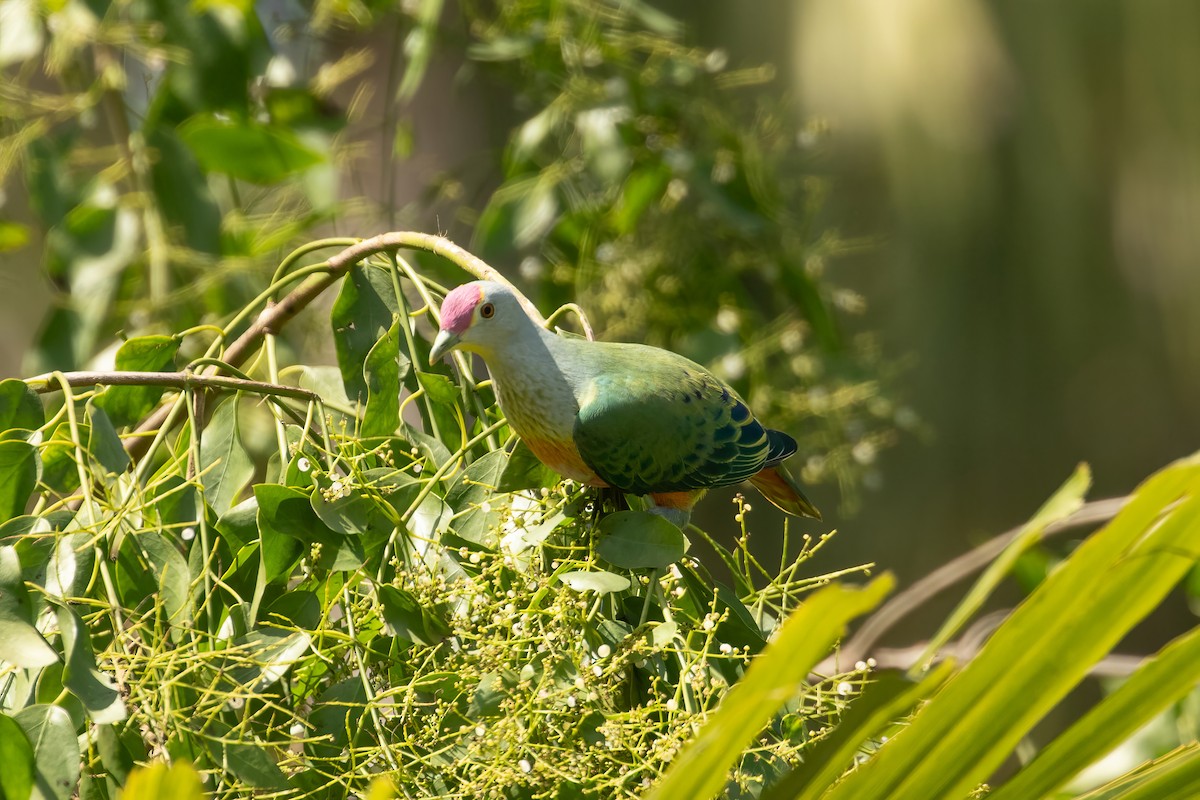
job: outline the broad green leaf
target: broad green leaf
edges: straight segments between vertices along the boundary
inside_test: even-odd
[[[369,389],[363,376],[363,367],[372,348],[391,329],[393,322],[401,313],[393,288],[390,274],[385,270],[362,265],[350,270],[344,280],[332,308],[330,317],[337,360],[347,396],[351,402],[366,403]]]
[[[10,546],[0,546],[0,661],[27,668],[44,666],[58,661],[58,655],[33,624],[33,608],[25,586],[19,558],[15,549]]]
[[[23,800],[32,794],[37,769],[33,746],[25,732],[12,717],[0,713],[0,763],[3,767],[0,771],[0,798],[7,800]]]
[[[502,448],[488,453],[471,464],[456,478],[446,494],[445,503],[456,512],[451,526],[455,533],[468,541],[482,543],[488,539],[488,531],[494,529],[499,514],[498,510],[487,509],[484,505],[495,493],[507,462],[507,455]]]
[[[138,767],[133,769],[120,796],[122,800],[164,800],[168,797],[172,800],[204,800],[205,796],[200,776],[190,764],[182,761],[176,761],[169,766],[164,761],[158,761],[146,767]]]
[[[205,171],[222,173],[247,182],[259,184],[274,184],[326,160],[323,155],[309,147],[287,128],[250,121],[223,120],[210,115],[197,115],[184,122],[179,128],[179,135]]]
[[[420,386],[425,389],[426,393],[433,402],[445,406],[453,406],[457,404],[459,394],[456,385],[445,375],[429,372],[417,372],[417,378]]]
[[[123,725],[109,724],[96,726],[96,744],[104,767],[118,786],[124,785],[137,762],[146,760],[147,756],[146,747],[136,727],[127,723]]]
[[[366,691],[361,678],[356,676],[332,685],[318,697],[307,719],[313,728],[307,735],[314,737],[329,737],[326,741],[306,741],[304,746],[307,753],[314,756],[333,757],[342,751],[361,732],[361,721],[366,708]]]
[[[1081,464],[1071,476],[1022,528],[1005,549],[987,568],[929,642],[921,655],[914,663],[918,665],[927,664],[942,646],[954,636],[984,604],[988,598],[1013,569],[1021,555],[1040,540],[1047,526],[1065,518],[1079,509],[1091,482],[1091,473],[1086,465]]]
[[[559,476],[537,458],[522,440],[514,449],[509,458],[497,488],[501,492],[513,492],[525,489],[536,489],[555,486],[559,481]]]
[[[559,579],[573,590],[583,592],[594,592],[600,594],[612,593],[628,589],[631,584],[629,579],[610,572],[599,570],[591,570],[587,571],[573,571],[559,575]]]
[[[269,621],[272,617],[279,618],[275,621],[286,621],[299,628],[307,630],[316,630],[321,622],[322,613],[320,601],[312,591],[289,591],[273,603],[264,617]]]
[[[698,733],[672,761],[665,774],[647,795],[647,800],[673,800],[677,798],[700,800],[716,797],[725,786],[728,772],[783,704],[803,690],[810,671],[829,651],[842,635],[851,620],[875,607],[890,590],[893,582],[886,574],[860,589],[835,584],[824,588],[810,596],[781,626],[772,642],[752,663],[741,680],[729,690],[715,713],[711,714]]]
[[[55,610],[66,656],[63,678],[65,686],[83,703],[92,721],[98,724],[118,722],[126,717],[126,709],[113,678],[101,672],[97,667],[89,633],[74,610],[65,605],[58,605]]]
[[[405,472],[386,468],[367,470],[364,476],[370,483],[380,486],[383,490],[384,498],[400,515],[406,514],[423,489],[425,484]],[[409,533],[423,540],[434,540],[447,529],[453,512],[441,498],[428,492],[408,519],[407,526]]]
[[[421,645],[434,646],[449,636],[451,630],[442,617],[434,612],[443,610],[424,607],[413,594],[388,585],[379,585],[377,590],[386,632],[390,635],[400,637]]]
[[[329,366],[314,366],[302,365],[297,368],[299,372],[299,378],[297,382],[300,387],[316,393],[325,401],[344,407],[350,406],[350,401],[346,394],[346,388],[342,380],[341,373],[337,367]]]
[[[0,523],[23,514],[36,485],[38,477],[38,459],[36,447],[26,442],[18,440],[0,441]]]
[[[246,784],[257,789],[270,790],[282,790],[287,788],[286,778],[266,748],[252,739],[244,742],[244,734],[235,731],[221,719],[209,719],[205,727],[211,736],[205,740],[215,761],[227,767],[231,773]]]
[[[1082,543],[993,634],[973,660],[921,709],[877,754],[834,788],[825,800],[916,800],[965,795],[995,772],[1029,730],[1083,679],[1089,669],[1154,608],[1190,569],[1200,548],[1200,466],[1194,458],[1172,464],[1139,487],[1117,517]]]
[[[97,552],[89,534],[73,533],[55,536],[54,546],[45,567],[44,580],[40,582],[50,596],[62,599],[77,598],[83,596],[90,582]]]
[[[94,460],[107,472],[116,475],[124,473],[131,465],[131,461],[114,426],[103,409],[94,406],[89,408],[90,432],[88,449]]]
[[[988,796],[989,800],[1021,800],[1025,798],[1046,796],[1132,735],[1165,709],[1189,694],[1200,682],[1200,628],[1193,628],[1144,663],[1125,682],[1039,752],[1035,759],[1010,780]]]
[[[59,706],[40,704],[23,708],[11,717],[20,725],[33,747],[37,770],[34,783],[33,800],[70,800],[78,783],[81,770],[80,750],[74,726],[68,712]]]
[[[619,511],[603,517],[598,526],[601,537],[596,544],[596,551],[599,556],[614,566],[629,569],[664,569],[684,556],[687,541],[678,527],[659,515],[642,511]]]
[[[226,673],[236,684],[261,692],[279,680],[310,648],[311,638],[306,631],[291,631],[269,626],[264,626],[234,640],[232,646],[241,659],[252,663],[227,669]]]
[[[336,489],[338,482],[331,483],[326,479],[322,479],[311,495],[310,503],[318,518],[333,531],[350,536],[364,534],[371,526],[372,519],[378,512],[374,501],[364,495],[355,487],[348,486]]]
[[[40,453],[42,464],[41,482],[53,491],[66,495],[76,490],[79,486],[79,472],[76,462],[76,447],[71,437],[70,422],[64,421],[56,426],[52,434],[41,445]],[[80,433],[85,449],[89,432],[86,425],[80,425]]]
[[[200,467],[203,473],[200,479],[204,487],[205,502],[220,516],[230,509],[254,474],[254,466],[241,441],[238,417],[238,396],[234,395],[220,404],[202,434],[200,449]]]
[[[154,531],[147,531],[134,537],[136,545],[141,549],[157,580],[158,598],[169,624],[179,626],[192,619],[191,575],[186,560],[168,536]]]
[[[393,436],[400,425],[399,404],[400,378],[399,356],[400,320],[397,316],[388,330],[371,348],[367,354],[363,367],[364,380],[367,388],[367,399],[360,432],[360,437]]]
[[[115,369],[122,372],[156,372],[173,370],[175,356],[181,343],[177,337],[161,335],[148,335],[127,340],[119,348],[115,357]],[[155,407],[165,390],[162,386],[110,386],[96,400],[96,404],[107,412],[116,426],[127,426],[137,423]]]
[[[295,563],[307,548],[304,543],[329,542],[335,536],[316,515],[312,508],[308,494],[292,488],[273,484],[258,484],[253,488],[258,504],[257,522],[262,542],[262,556],[268,583],[286,579]]]
[[[37,430],[45,423],[42,405],[38,397],[23,381],[11,379],[0,380],[0,431],[14,429]]]

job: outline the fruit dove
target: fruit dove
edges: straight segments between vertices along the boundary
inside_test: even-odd
[[[454,349],[480,354],[489,369],[499,404],[511,426],[543,463],[564,476],[592,487],[612,487],[628,494],[648,496],[655,512],[682,526],[689,518],[693,507],[708,489],[749,480],[770,502],[789,514],[821,517],[791,478],[776,466],[797,451],[796,441],[784,433],[762,427],[739,395],[705,368],[677,354],[647,345],[598,342],[560,336],[542,327],[528,315],[514,289],[496,282],[478,281],[457,287],[447,295],[441,307],[440,328],[430,352],[431,365]]]

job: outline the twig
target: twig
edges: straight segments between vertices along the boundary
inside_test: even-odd
[[[73,388],[101,385],[113,386],[132,385],[169,387],[182,390],[199,387],[208,388],[221,388],[253,392],[258,394],[289,397],[319,403],[321,398],[316,393],[297,387],[233,377],[205,375],[188,372],[88,371],[60,373],[64,382]],[[35,393],[44,394],[61,390],[61,385],[48,374],[27,379],[26,382]]]
[[[866,657],[881,638],[901,620],[941,592],[979,572],[1006,548],[1011,540],[1023,529],[1019,526],[999,535],[938,568],[888,601],[861,626],[841,647],[839,657],[842,662],[853,663]],[[1126,496],[1089,502],[1067,518],[1046,527],[1042,534],[1043,539],[1071,530],[1096,524],[1112,518],[1128,501],[1130,497]]]

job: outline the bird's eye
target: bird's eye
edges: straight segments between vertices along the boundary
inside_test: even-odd
[[[493,317],[495,313],[495,306],[491,303],[485,303],[480,308],[480,316],[485,319],[489,319]]]

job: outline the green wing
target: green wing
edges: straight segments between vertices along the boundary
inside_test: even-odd
[[[740,398],[711,374],[681,356],[661,363],[663,352],[645,347],[645,358],[631,369],[610,372],[596,378],[590,395],[579,411],[574,430],[575,444],[582,458],[604,481],[623,491],[635,494],[681,491],[735,484],[762,470],[771,449],[767,433]]]

